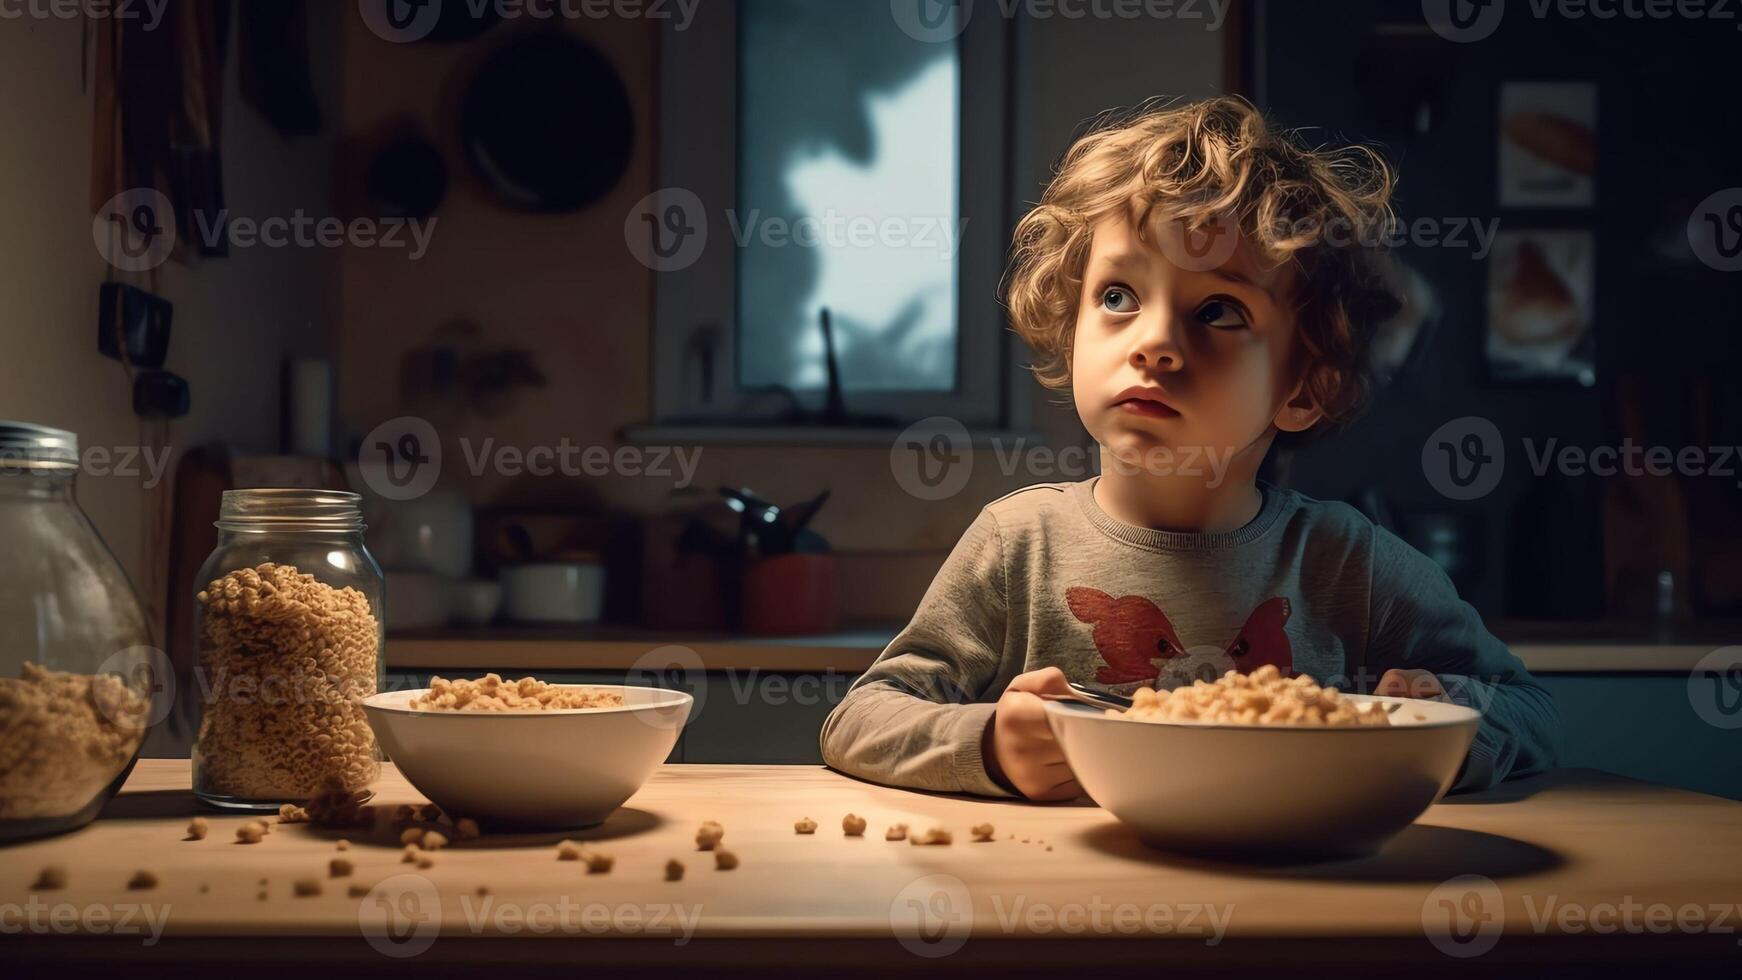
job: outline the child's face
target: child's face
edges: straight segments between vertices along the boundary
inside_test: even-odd
[[[1127,462],[1145,466],[1159,447],[1169,450],[1177,467],[1181,450],[1213,452],[1221,459],[1262,442],[1258,456],[1269,445],[1271,424],[1290,431],[1308,428],[1320,415],[1291,374],[1296,341],[1295,319],[1290,303],[1294,282],[1290,265],[1267,266],[1244,241],[1219,268],[1198,272],[1171,262],[1154,241],[1141,241],[1124,215],[1115,215],[1095,225],[1079,303],[1072,357],[1072,391],[1080,419],[1099,443]],[[1145,388],[1163,403],[1126,400],[1132,387]]]

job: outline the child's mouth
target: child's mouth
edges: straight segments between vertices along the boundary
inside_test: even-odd
[[[1139,398],[1128,398],[1115,403],[1115,408],[1130,413],[1153,418],[1163,418],[1174,417],[1179,414],[1175,409],[1158,401]]]

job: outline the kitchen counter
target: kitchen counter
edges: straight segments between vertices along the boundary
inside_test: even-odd
[[[448,627],[389,635],[385,653],[389,668],[405,670],[518,670],[617,671],[633,669],[650,650],[664,646],[688,647],[707,670],[858,674],[867,668],[899,632],[903,624],[867,623],[816,636],[755,636],[716,631],[664,631],[621,625]],[[1535,673],[1686,674],[1716,648],[1742,643],[1742,624],[1726,621],[1686,625],[1664,630],[1620,622],[1563,623],[1498,620],[1491,629]]]
[[[237,844],[233,830],[246,818],[204,810],[191,795],[187,760],[142,760],[97,823],[72,834],[0,849],[0,924],[14,934],[28,906],[44,924],[0,940],[14,965],[44,969],[112,967],[131,977],[224,965],[243,975],[306,974],[323,967],[455,973],[479,966],[529,968],[729,967],[746,973],[795,968],[884,975],[890,970],[958,973],[1011,968],[1279,971],[1356,965],[1448,974],[1507,966],[1541,975],[1629,964],[1673,973],[1735,971],[1742,963],[1742,804],[1587,770],[1566,770],[1436,805],[1378,856],[1346,863],[1248,867],[1172,856],[1145,848],[1106,812],[1087,804],[1041,806],[891,790],[811,766],[666,766],[602,827],[566,835],[489,836],[437,852],[429,870],[402,863],[396,828],[383,818],[369,832],[280,825],[259,845]],[[692,841],[698,823],[717,819],[742,866],[723,872]],[[610,872],[588,875],[584,863],[556,861],[554,843],[566,836],[615,857]],[[952,830],[950,846],[916,846],[882,839],[894,822]],[[375,787],[385,808],[423,799],[390,765]],[[69,869],[65,889],[33,892],[30,884],[48,863]],[[839,821],[850,810],[870,821],[864,838],[844,838]],[[125,883],[141,867],[159,875],[156,889],[128,891]],[[1471,942],[1441,936],[1452,912],[1462,913]],[[182,839],[193,814],[212,821],[207,840]],[[355,862],[353,878],[326,877],[334,856]],[[315,877],[324,893],[295,898],[292,881]],[[969,825],[993,823],[993,842],[971,842]],[[795,835],[792,822],[808,815],[820,825],[813,836]],[[682,881],[663,880],[668,858],[687,865]],[[114,935],[127,908],[134,934]],[[362,898],[346,894],[353,881],[374,889]],[[162,934],[148,949],[150,911]]]

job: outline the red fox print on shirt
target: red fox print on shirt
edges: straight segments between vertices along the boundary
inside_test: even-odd
[[[1285,676],[1292,676],[1292,650],[1284,627],[1293,610],[1288,598],[1279,596],[1264,601],[1251,613],[1242,629],[1226,647],[1185,647],[1165,613],[1146,597],[1131,595],[1116,598],[1091,587],[1073,587],[1066,589],[1066,603],[1077,618],[1093,627],[1092,638],[1105,664],[1095,675],[1101,684],[1157,683],[1165,673],[1169,687],[1201,678],[1210,680],[1233,668],[1247,674],[1265,664],[1273,664]]]

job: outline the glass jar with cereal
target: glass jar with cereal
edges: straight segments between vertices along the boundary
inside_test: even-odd
[[[175,692],[167,658],[151,646],[147,619],[123,569],[73,497],[80,457],[75,434],[24,422],[0,421],[0,842],[61,833],[88,824],[129,775],[150,727],[166,715]]]
[[[194,792],[207,803],[225,809],[268,810],[339,791],[361,800],[379,773],[380,755],[361,702],[383,688],[383,573],[366,548],[359,496],[350,492],[300,489],[243,489],[224,492],[219,517],[217,546],[200,571],[195,601],[195,668],[203,712],[192,754]]]

